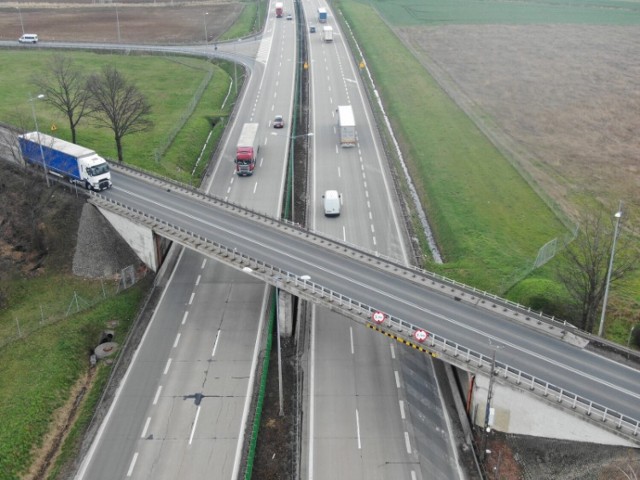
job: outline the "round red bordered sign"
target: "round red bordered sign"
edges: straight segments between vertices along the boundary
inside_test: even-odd
[[[385,315],[383,312],[379,311],[375,311],[372,315],[372,319],[375,323],[379,324],[383,323],[385,319]]]
[[[422,343],[423,342],[429,337],[429,334],[425,331],[420,329],[415,331],[413,335],[415,340]]]

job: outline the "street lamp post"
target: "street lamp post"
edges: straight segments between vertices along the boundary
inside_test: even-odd
[[[25,33],[23,19],[20,8],[19,6],[15,7],[17,8],[19,15],[21,26],[22,34],[24,35]]]
[[[205,12],[203,17],[204,29],[205,40],[205,44],[208,43],[207,23],[207,18],[208,12]]]
[[[483,433],[483,443],[481,455],[483,460],[486,456],[486,450],[487,438],[491,430],[489,423],[490,411],[491,407],[492,393],[493,388],[495,367],[496,361],[496,353],[498,349],[503,347],[500,345],[492,345],[493,349],[491,361],[491,365],[489,375],[490,375],[489,380],[486,404],[485,411]]]
[[[632,336],[633,333],[636,327],[638,327],[640,324],[636,324],[631,327],[630,332],[628,337],[627,346],[628,351],[630,349],[630,343]],[[630,357],[630,353],[628,352],[628,358]]]
[[[48,177],[45,159],[41,141],[39,129],[37,121],[37,116],[36,116],[34,103],[36,99],[41,99],[45,98],[45,94],[40,94],[35,97],[30,97],[29,100],[31,104],[32,113],[35,125],[37,135],[42,164],[43,169],[43,173],[46,181],[47,187],[50,187],[49,177]]]
[[[114,3],[116,16],[117,30],[117,40],[119,44],[121,40],[119,17],[117,3]]]
[[[609,289],[610,281],[613,267],[613,263],[615,251],[615,247],[618,233],[620,219],[622,215],[622,202],[620,202],[618,211],[615,213],[616,221],[609,264],[607,274],[603,304],[600,322],[598,332],[598,336],[602,337],[603,333]]]

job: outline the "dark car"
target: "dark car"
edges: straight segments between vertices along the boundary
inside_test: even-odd
[[[273,127],[276,128],[282,128],[284,127],[284,123],[283,116],[281,115],[276,115],[273,122]]]
[[[316,32],[316,28],[315,25],[310,25],[310,28],[309,26],[310,33],[314,33]]]

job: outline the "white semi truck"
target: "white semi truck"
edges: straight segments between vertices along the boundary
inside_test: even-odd
[[[338,126],[340,138],[340,143],[342,147],[346,147],[355,146],[357,141],[356,136],[355,121],[352,106],[350,105],[338,107]]]

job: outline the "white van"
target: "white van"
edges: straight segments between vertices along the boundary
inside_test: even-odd
[[[38,35],[36,34],[24,34],[18,39],[19,43],[30,43],[34,44],[38,43]]]
[[[323,196],[323,200],[324,212],[325,216],[340,216],[341,200],[341,195],[335,190],[326,190]]]

